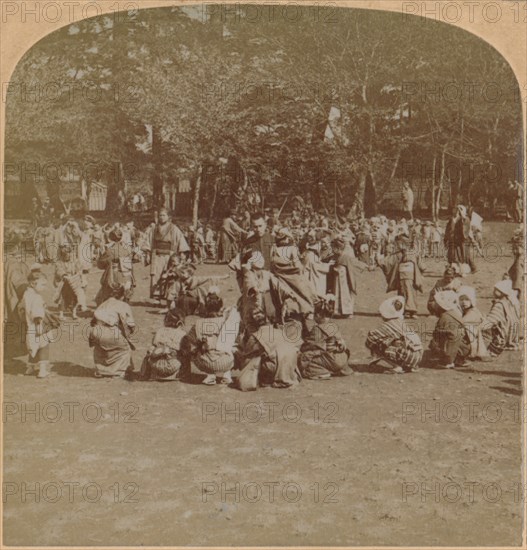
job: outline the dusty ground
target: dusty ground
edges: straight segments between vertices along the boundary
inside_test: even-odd
[[[454,372],[423,367],[419,373],[397,376],[366,372],[365,333],[378,324],[377,307],[385,295],[382,272],[359,274],[359,294],[356,318],[338,323],[352,350],[357,372],[351,377],[322,382],[306,381],[291,390],[265,389],[245,394],[229,388],[176,383],[146,383],[96,379],[92,377],[92,354],[81,332],[90,319],[82,319],[53,346],[54,373],[46,381],[23,376],[23,362],[13,361],[4,366],[4,545],[346,545],[471,546],[520,545],[522,522],[521,459],[522,353],[507,352],[494,363],[474,363],[473,368]],[[486,224],[487,237],[497,240],[506,256],[496,262],[479,260],[480,271],[466,280],[478,289],[479,307],[485,313],[490,305],[491,286],[512,262],[507,243],[515,227],[511,223]],[[163,321],[156,309],[139,301],[147,296],[147,268],[138,268],[134,311],[140,330],[134,359],[137,369],[153,332]],[[431,261],[425,294],[420,299],[422,329],[433,330],[433,322],[426,314],[425,298],[444,264]],[[238,297],[233,275],[221,285],[230,304]],[[99,273],[89,275],[89,296],[94,299]],[[201,266],[199,273],[212,273],[216,266]]]

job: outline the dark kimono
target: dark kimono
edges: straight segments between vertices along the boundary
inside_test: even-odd
[[[435,327],[430,347],[447,364],[461,364],[470,355],[470,342],[467,336],[461,313],[456,310],[450,310],[442,313]]]

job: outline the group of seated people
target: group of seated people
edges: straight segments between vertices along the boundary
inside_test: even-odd
[[[189,330],[185,330],[185,315],[182,309],[171,307],[164,317],[164,325],[156,331],[137,377],[142,380],[187,380],[201,373],[205,385],[227,384],[244,391],[256,390],[260,386],[287,387],[297,384],[303,379],[322,380],[353,374],[352,354],[332,317],[335,297],[328,295],[317,303],[314,316],[286,315],[282,324],[271,323],[258,297],[249,303],[249,312],[243,305],[224,307],[218,288],[212,285],[205,291],[204,298],[195,311],[200,315]],[[447,369],[468,366],[470,360],[490,361],[504,351],[518,349],[520,334],[520,305],[510,280],[504,279],[494,285],[494,298],[489,312],[485,317],[477,308],[475,291],[472,287],[451,285],[447,288],[436,287],[433,291],[433,306],[429,303],[437,319],[430,341],[430,356],[426,366],[434,364]],[[371,368],[393,373],[416,372],[423,360],[424,346],[418,328],[404,319],[405,297],[394,296],[384,300],[379,309],[383,323],[368,333],[365,345],[372,355]],[[115,294],[95,310],[89,341],[93,348],[97,376],[124,376],[132,374],[131,352],[134,348],[131,338],[135,328],[131,307],[122,300],[123,288],[115,287]],[[120,330],[123,338],[115,338],[115,330]]]

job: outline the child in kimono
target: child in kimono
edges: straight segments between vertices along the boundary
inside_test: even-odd
[[[470,343],[466,331],[458,301],[458,295],[453,291],[440,291],[435,296],[435,300],[437,305],[441,312],[435,328],[432,339],[430,343],[430,348],[435,354],[444,368],[451,369],[458,367],[467,366],[467,359],[470,353]]]
[[[405,300],[404,296],[395,296],[384,301],[380,306],[379,311],[384,323],[379,327],[370,331],[367,337],[366,346],[371,352],[374,359],[369,365],[373,367],[386,369],[397,374],[417,371],[423,355],[423,347],[419,335],[406,326],[404,320]]]
[[[93,349],[93,355],[95,366],[95,377],[100,378],[106,377],[111,378],[123,378],[133,370],[133,365],[131,351],[136,350],[131,338],[137,328],[133,316],[131,308],[125,301],[125,286],[114,282],[110,288],[111,296],[99,305],[95,311],[91,322],[89,334],[89,344]]]
[[[191,362],[207,376],[201,382],[206,385],[215,385],[218,379],[221,384],[232,384],[231,370],[234,366],[234,358],[235,346],[240,326],[240,315],[234,306],[223,311],[223,301],[219,295],[217,288],[212,288],[207,294],[202,315],[191,329],[182,342],[182,354],[186,363],[185,368],[185,375],[190,374],[190,366]]]
[[[508,271],[508,275],[512,282],[512,287],[517,293],[517,297],[520,298],[523,290],[524,268],[525,253],[523,231],[524,230],[520,229],[515,232],[511,242],[514,261]]]
[[[335,297],[335,314],[342,318],[351,318],[354,312],[355,300],[357,292],[355,269],[359,269],[361,271],[374,269],[373,266],[369,266],[365,263],[355,258],[350,245],[340,238],[336,238],[331,243],[334,254],[333,258],[334,262],[328,278],[328,289]]]
[[[153,338],[152,345],[143,361],[139,377],[143,380],[153,380],[162,381],[177,380],[180,371],[181,365],[179,354],[182,340],[186,335],[184,328],[184,318],[178,313],[174,309],[170,309],[166,315],[164,321],[164,326],[158,329]]]
[[[28,277],[28,285],[18,305],[19,318],[25,322],[25,339],[28,356],[26,375],[31,375],[37,373],[37,378],[44,378],[48,376],[49,370],[50,342],[54,337],[53,332],[59,325],[46,310],[46,306],[42,295],[47,285],[46,276],[38,270],[33,270]]]
[[[173,253],[169,259],[166,268],[164,269],[156,286],[153,290],[153,296],[156,298],[165,300],[167,309],[174,306],[181,289],[181,284],[179,280],[179,275],[180,257],[178,253]]]
[[[316,305],[314,322],[307,320],[301,347],[298,365],[303,378],[315,380],[321,380],[328,379],[332,376],[346,376],[354,373],[348,364],[350,352],[336,324],[330,320],[334,310],[334,296],[328,295]]]
[[[209,260],[216,260],[216,236],[211,226],[207,224],[206,226],[204,238],[205,238],[205,246],[206,258]]]
[[[54,284],[57,288],[55,300],[59,308],[59,318],[63,321],[65,309],[72,309],[72,318],[77,320],[77,309],[80,305],[81,311],[87,311],[85,289],[87,284],[80,261],[72,256],[71,247],[64,245],[60,247],[59,258],[55,266]]]
[[[210,286],[221,280],[227,279],[229,275],[219,276],[199,276],[195,275],[195,267],[191,265],[180,266],[177,272],[177,278],[179,286],[179,295],[177,296],[176,305],[177,309],[185,315],[190,315],[196,313],[200,308],[204,307],[207,290]]]
[[[377,259],[378,264],[382,269],[384,273],[388,284],[387,288],[387,292],[395,291],[405,298],[405,316],[411,319],[415,319],[417,315],[417,291],[422,292],[423,283],[422,280],[422,267],[419,256],[412,251],[408,241],[405,237],[399,236],[396,241],[397,247],[397,252],[385,258],[379,256]]]
[[[484,318],[482,314],[476,306],[476,293],[473,287],[463,286],[458,289],[459,303],[463,316],[462,320],[466,330],[470,345],[470,350],[469,359],[475,359],[484,360],[488,358],[489,354],[486,347],[481,329],[482,322]]]
[[[284,330],[276,328],[271,324],[267,323],[263,314],[260,318],[261,323],[258,329],[251,333],[247,333],[242,343],[238,354],[240,371],[234,383],[235,387],[242,391],[255,391],[259,386],[264,387],[271,386],[275,388],[285,388],[297,385],[301,380],[301,375],[298,369],[298,347],[287,336]]]
[[[420,248],[423,257],[426,258],[431,255],[431,248],[432,226],[432,221],[426,221],[422,228]]]
[[[521,325],[521,309],[516,290],[513,288],[511,279],[506,279],[495,284],[494,289],[494,298],[490,312],[483,321],[481,328],[488,341],[487,345],[491,356],[495,357],[499,355],[505,350],[515,350],[519,349],[519,340],[522,328]]]
[[[438,221],[436,221],[432,227],[431,236],[431,257],[436,258],[440,257],[440,244],[443,240],[443,232]]]

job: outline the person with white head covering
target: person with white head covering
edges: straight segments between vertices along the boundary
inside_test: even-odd
[[[429,294],[427,305],[428,310],[430,314],[438,317],[442,314],[442,309],[438,307],[435,301],[435,296],[439,291],[450,290],[457,291],[461,285],[461,279],[459,274],[456,269],[457,263],[453,266],[447,265],[442,277],[435,283]]]
[[[458,294],[450,290],[445,290],[436,293],[435,300],[440,313],[430,344],[430,348],[436,355],[445,368],[452,368],[467,365],[466,361],[470,352],[470,345],[463,322],[462,315],[458,301]]]
[[[374,358],[370,366],[387,368],[395,373],[410,372],[416,371],[423,355],[423,347],[419,335],[404,323],[405,299],[402,295],[386,299],[380,306],[379,311],[383,319],[383,324],[379,327],[370,331],[367,337],[366,346],[371,352]]]
[[[521,329],[521,309],[516,290],[513,288],[511,279],[505,279],[496,283],[494,287],[494,299],[489,313],[483,321],[481,329],[488,340],[487,346],[491,355],[495,357],[499,355],[505,350],[517,350],[519,347],[519,340]]]
[[[486,347],[481,329],[481,324],[483,320],[483,315],[477,307],[476,293],[474,288],[467,286],[461,286],[458,290],[458,300],[463,316],[462,318],[470,344],[470,353],[469,358],[473,359],[485,360],[490,356]]]

